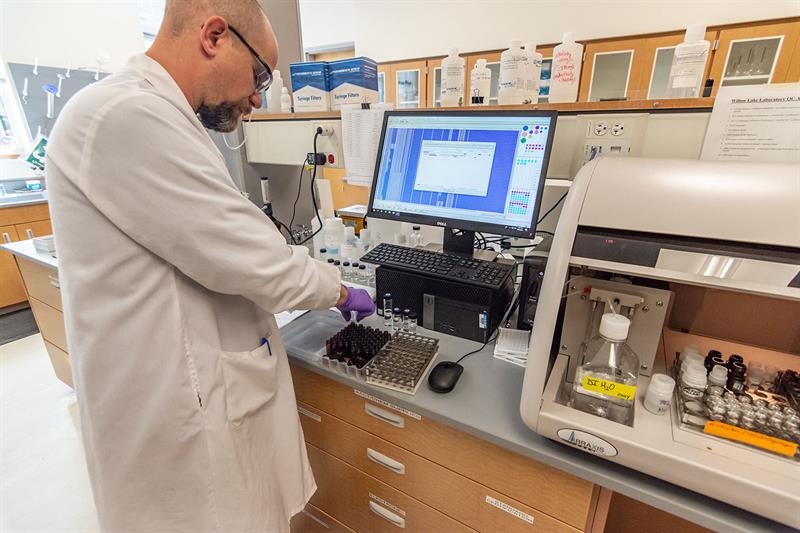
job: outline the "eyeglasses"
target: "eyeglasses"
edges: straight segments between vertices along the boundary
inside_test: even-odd
[[[269,66],[266,62],[242,36],[233,26],[229,25],[228,27],[241,41],[248,49],[251,53],[263,67],[263,70],[257,72],[255,68],[253,70],[255,85],[255,92],[260,93],[267,90],[271,84],[273,79],[271,70]]]

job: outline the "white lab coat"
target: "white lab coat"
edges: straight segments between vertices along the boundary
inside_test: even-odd
[[[221,156],[173,79],[157,62],[143,55],[131,59],[124,70],[80,92],[65,106],[51,136],[46,163],[70,355],[81,418],[84,446],[100,524],[104,531],[147,532],[258,532],[287,531],[289,518],[302,509],[316,488],[307,458],[287,358],[273,314],[288,309],[328,308],[338,300],[340,281],[337,269],[311,259],[304,247],[290,247],[261,211],[238,193]]]

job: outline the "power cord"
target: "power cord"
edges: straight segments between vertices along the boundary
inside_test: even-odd
[[[504,315],[498,324],[508,326],[508,319],[516,308],[518,304],[520,294],[520,290],[517,288],[512,302],[509,308]],[[464,359],[469,356],[477,353],[483,350],[490,344],[498,338],[500,326],[498,327],[494,333],[490,337],[481,347],[463,355],[456,361],[456,365]]]
[[[554,205],[546,212],[541,216],[537,222],[537,226],[549,215],[553,212],[556,208],[566,197],[568,193],[564,193]]]
[[[320,227],[314,232],[301,242],[298,244],[304,244],[315,237],[322,230],[324,225],[319,213],[319,209],[316,201],[315,184],[318,163],[316,159],[317,149],[317,138],[323,133],[323,129],[321,127],[317,127],[313,140],[314,162],[310,184],[310,191],[315,215],[319,223]]]

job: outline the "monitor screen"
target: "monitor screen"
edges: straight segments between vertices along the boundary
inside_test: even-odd
[[[386,112],[371,196],[369,216],[513,236],[533,236],[555,127],[556,112],[526,111],[487,111]]]

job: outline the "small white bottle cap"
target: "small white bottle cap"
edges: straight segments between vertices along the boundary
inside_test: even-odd
[[[362,229],[359,235],[360,239],[365,241],[370,239],[370,230],[367,228],[363,228],[365,229]]]
[[[345,239],[355,238],[355,228],[352,226],[345,226]]]
[[[510,43],[509,48],[517,49],[522,47],[522,41],[518,40],[511,40]]]
[[[276,69],[273,72],[272,70],[272,75],[273,79],[281,77],[280,70]]]
[[[457,57],[459,53],[459,49],[454,47],[450,49],[449,54],[450,57]]]
[[[535,42],[529,42],[525,44],[525,49],[526,51],[535,52],[536,50],[536,46],[537,46]]]
[[[696,23],[688,26],[684,38],[684,42],[688,43],[701,41],[704,40],[706,29],[706,24]]]
[[[624,316],[611,313],[607,313],[602,316],[599,331],[600,335],[608,339],[616,341],[622,341],[627,338],[630,325],[630,320]]]
[[[684,368],[690,364],[695,364],[699,363],[700,365],[704,365],[704,358],[698,353],[689,352],[685,352],[681,354],[682,360],[682,366]]]
[[[709,377],[712,381],[719,382],[726,381],[727,379],[728,369],[721,365],[715,365],[710,372]]]
[[[477,62],[475,68],[481,68],[481,69],[486,67],[487,61],[485,58],[481,58],[477,60]]]
[[[569,32],[564,32],[562,38],[562,42],[566,43],[570,43],[575,41],[575,33],[572,31],[567,31]]]
[[[666,374],[657,373],[652,375],[648,390],[648,396],[651,390],[655,393],[664,396],[671,395],[675,386],[675,380]]]

